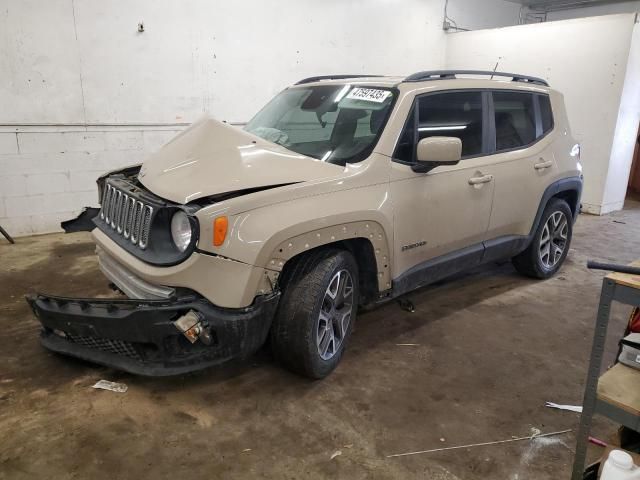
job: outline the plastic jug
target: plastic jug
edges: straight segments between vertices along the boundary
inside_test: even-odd
[[[632,457],[626,452],[619,450],[612,450],[609,455],[604,465],[600,479],[603,480],[640,480],[640,467],[634,465]]]

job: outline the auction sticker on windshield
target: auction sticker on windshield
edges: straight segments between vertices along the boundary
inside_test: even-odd
[[[376,89],[366,88],[355,88],[345,97],[348,99],[352,99],[368,101],[380,103],[384,102],[387,97],[392,93],[387,90]]]

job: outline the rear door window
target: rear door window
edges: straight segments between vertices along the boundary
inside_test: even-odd
[[[523,147],[533,143],[536,139],[536,121],[534,105],[534,98],[533,93],[504,91],[493,91],[493,101],[495,120],[496,152],[515,149]]]

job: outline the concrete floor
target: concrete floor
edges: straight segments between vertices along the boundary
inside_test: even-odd
[[[546,432],[577,428],[578,414],[544,408],[544,401],[580,404],[602,274],[585,269],[587,258],[627,263],[640,256],[640,202],[629,202],[626,210],[605,217],[581,216],[575,229],[574,242],[566,264],[555,278],[542,282],[519,277],[509,263],[488,266],[412,294],[416,313],[403,312],[395,303],[361,315],[349,349],[340,367],[325,381],[311,382],[282,370],[265,350],[250,361],[171,379],[140,378],[49,353],[38,344],[38,326],[22,297],[32,291],[83,296],[108,295],[107,283],[98,270],[89,234],[60,234],[21,238],[12,246],[0,242],[0,478],[190,478],[308,478],[553,479],[568,478],[575,440],[574,433],[539,440],[388,459],[389,454],[528,436],[534,427]],[[620,306],[615,308],[606,361],[611,361],[629,309]],[[130,389],[124,394],[93,390],[90,385],[102,378],[126,383]],[[599,419],[593,431],[604,439],[616,429],[613,425]]]

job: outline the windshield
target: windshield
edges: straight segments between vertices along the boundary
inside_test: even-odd
[[[283,91],[270,102],[245,126],[245,130],[264,139],[278,144],[298,153],[331,163],[342,165],[363,160],[370,154],[386,122],[394,97],[393,91],[382,88],[366,88],[347,85],[323,85],[313,87],[293,88]]]

